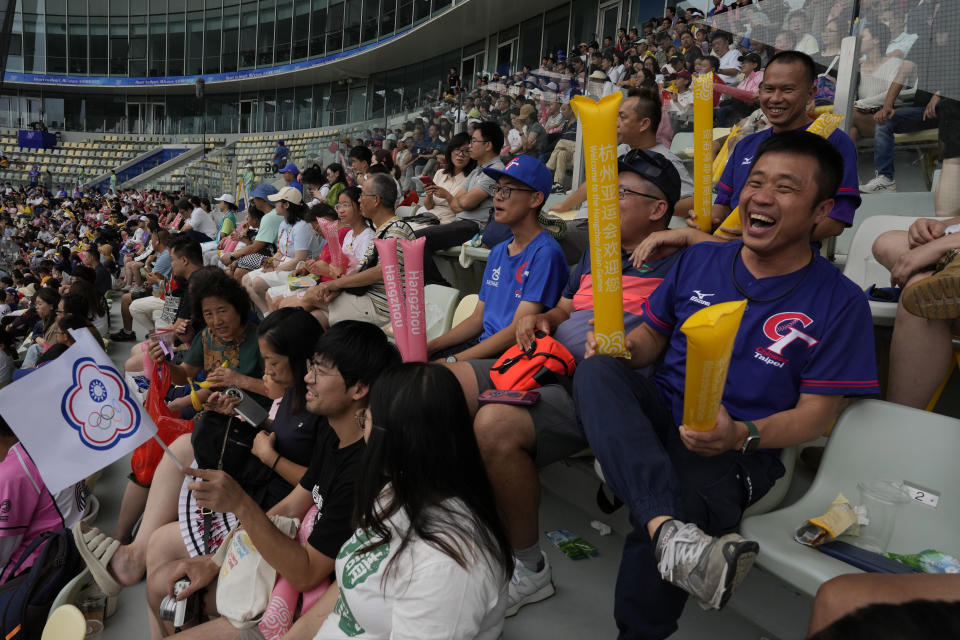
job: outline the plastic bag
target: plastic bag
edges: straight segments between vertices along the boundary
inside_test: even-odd
[[[152,380],[143,406],[157,425],[159,438],[168,445],[181,435],[193,432],[194,421],[181,419],[165,405],[164,398],[170,385],[170,368],[164,363],[150,362],[149,372]],[[147,486],[151,484],[156,469],[163,455],[163,450],[154,438],[134,449],[131,461],[132,470],[136,481],[142,485]]]

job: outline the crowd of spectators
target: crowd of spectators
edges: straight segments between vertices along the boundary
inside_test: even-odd
[[[623,637],[666,637],[672,633],[689,595],[711,609],[723,608],[761,550],[734,532],[746,508],[763,496],[784,472],[778,450],[819,438],[851,398],[880,394],[870,310],[864,293],[810,246],[850,228],[860,203],[855,142],[840,128],[825,139],[805,131],[814,121],[813,106],[839,50],[840,15],[852,2],[811,3],[812,18],[769,0],[757,6],[783,9],[784,22],[753,24],[778,32],[782,48],[722,27],[752,2],[717,2],[708,16],[674,13],[582,46],[568,57],[555,53],[511,76],[483,78],[472,89],[451,68],[443,99],[400,128],[344,141],[337,163],[297,167],[280,139],[273,160],[279,186],[243,172],[248,201],[118,188],[53,192],[33,182],[4,188],[0,227],[4,296],[0,310],[0,384],[35,375],[73,343],[70,331],[86,328],[100,341],[132,342],[124,373],[136,376],[165,365],[174,384],[163,400],[171,411],[205,429],[231,424],[239,400],[223,391],[234,386],[268,411],[240,466],[227,468],[201,437],[182,436],[170,444],[192,482],[166,457],[158,463],[150,483],[131,478],[112,537],[78,522],[79,513],[50,516],[57,495],[34,499],[38,526],[0,546],[5,554],[45,530],[72,526],[77,546],[99,586],[110,596],[146,578],[152,637],[175,631],[156,611],[179,578],[191,581],[179,598],[197,597],[214,615],[219,568],[214,551],[238,521],[264,558],[304,601],[288,637],[499,637],[504,618],[555,593],[551,566],[540,546],[538,469],[590,447],[631,517],[613,607]],[[874,251],[902,291],[891,349],[889,400],[923,407],[951,357],[950,336],[960,315],[960,216],[944,221],[926,219],[880,238]],[[620,257],[628,361],[600,354],[592,329],[595,280],[583,216],[564,220],[545,212],[550,195],[566,191],[577,135],[569,97],[627,89],[617,120]],[[441,282],[434,255],[467,242],[490,248],[474,312],[426,345],[431,363],[403,363],[385,335],[392,319],[376,240],[425,238],[425,280]],[[717,121],[753,121],[730,152],[710,215],[716,228],[737,208],[743,229],[726,242],[691,227],[668,229],[671,219],[692,214],[692,180],[663,135],[690,127],[690,79],[697,72],[715,75]],[[714,430],[701,433],[682,424],[687,344],[679,327],[704,305],[749,299]],[[861,25],[865,69],[858,110],[875,108],[877,132],[895,119],[892,103],[912,74],[923,77],[929,43],[896,35],[879,20]],[[539,380],[540,400],[529,406],[478,401],[495,386],[496,361],[512,347],[526,351],[548,335],[572,357],[575,374]],[[848,592],[830,585],[817,605],[810,632],[827,633],[834,621],[869,600],[866,583]],[[38,473],[0,418],[0,482],[11,469],[28,480]],[[199,617],[184,637],[265,637],[258,626],[240,632],[230,620]],[[945,84],[913,118],[955,119],[954,87]],[[956,581],[905,585],[908,594],[960,600]],[[937,214],[958,216],[954,184],[941,182]],[[931,25],[943,3],[914,6],[906,22]],[[286,536],[272,522],[278,515],[302,520],[301,538]],[[122,328],[108,333],[106,297],[119,298]],[[944,173],[954,172],[958,146],[950,133],[944,135]],[[554,207],[573,210],[587,198],[582,186]],[[398,218],[398,207],[420,201],[425,215]],[[862,132],[870,123],[859,116],[849,125]]]

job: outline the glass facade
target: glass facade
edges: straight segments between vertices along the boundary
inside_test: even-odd
[[[240,90],[223,91],[208,83],[204,101],[180,89],[121,87],[103,86],[102,78],[159,78],[254,71],[340,53],[387,38],[451,9],[458,0],[173,0],[16,0],[16,10],[6,71],[25,74],[99,77],[98,87],[67,89],[51,84],[5,86],[0,99],[0,126],[19,127],[43,118],[50,128],[94,132],[190,135],[202,131],[204,117],[208,133],[244,133],[328,126],[381,118],[422,103],[428,93],[439,90],[450,66],[458,70],[467,86],[474,86],[479,72],[513,72],[525,65],[535,68],[544,52],[569,48],[570,41],[596,32],[598,4],[609,5],[611,0],[561,0],[545,13],[533,12],[519,23],[490,34],[476,34],[476,39],[443,54],[371,75],[281,89],[259,89],[261,81],[242,82]],[[622,0],[623,16],[646,0]]]

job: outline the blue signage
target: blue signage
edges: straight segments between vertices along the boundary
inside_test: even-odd
[[[379,41],[338,53],[282,65],[232,72],[184,76],[145,77],[56,75],[38,74],[6,71],[3,82],[66,86],[117,87],[148,87],[193,85],[197,79],[203,78],[206,83],[228,82],[260,78],[313,68],[362,53],[391,41],[408,33],[412,28],[408,28]]]

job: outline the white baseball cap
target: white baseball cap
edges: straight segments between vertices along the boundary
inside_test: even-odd
[[[277,202],[283,200],[295,204],[302,204],[302,195],[300,191],[294,187],[286,186],[279,190],[276,194],[268,196],[268,199],[273,202]]]
[[[236,201],[233,195],[227,193],[223,193],[220,197],[214,199],[218,202],[222,201],[231,204],[236,204]]]

